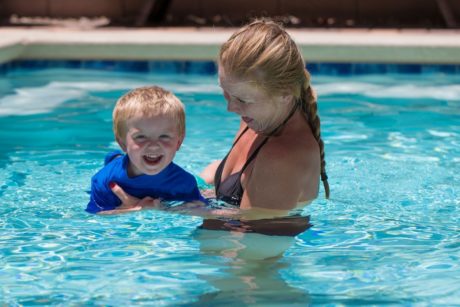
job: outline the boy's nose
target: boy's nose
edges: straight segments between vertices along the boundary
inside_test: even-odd
[[[154,140],[156,141],[153,140],[151,142],[150,140],[147,144],[147,147],[150,148],[154,148],[159,147],[159,145],[158,141]]]

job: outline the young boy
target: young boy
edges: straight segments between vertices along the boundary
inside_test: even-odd
[[[113,112],[113,129],[117,142],[126,154],[124,155],[119,151],[109,153],[105,159],[105,166],[92,177],[91,196],[86,211],[92,213],[98,213],[102,211],[106,214],[112,209],[114,213],[123,212],[120,199],[112,192],[111,187],[116,183],[129,194],[139,198],[150,197],[165,200],[190,202],[203,199],[199,191],[195,177],[172,162],[176,152],[180,147],[185,136],[185,116],[184,107],[177,97],[170,92],[156,86],[133,89],[118,100]]]

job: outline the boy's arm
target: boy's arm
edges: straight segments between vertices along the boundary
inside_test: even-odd
[[[97,213],[104,209],[104,203],[101,197],[100,196],[101,193],[98,192],[97,186],[97,182],[93,176],[91,183],[90,199],[87,205],[86,211],[90,213],[96,214]]]
[[[134,211],[133,207],[130,202],[124,205],[116,195],[114,195],[109,186],[106,182],[107,181],[105,177],[99,173],[98,173],[92,177],[91,184],[91,191],[90,200],[87,206],[86,211],[90,213],[97,214],[110,214],[109,211],[114,211],[112,214],[118,213],[122,213],[122,211],[116,212],[115,210],[119,210],[132,209],[128,211]]]
[[[114,160],[123,157],[124,153],[119,150],[115,150],[107,154],[104,159],[104,167],[91,178],[91,193],[90,200],[87,206],[86,211],[90,213],[108,215],[136,211],[142,208],[137,208],[132,204],[125,202],[121,202],[117,196],[113,194],[108,183],[110,180],[107,170],[108,165]]]

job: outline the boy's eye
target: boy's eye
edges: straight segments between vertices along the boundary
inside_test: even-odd
[[[133,138],[136,140],[141,140],[145,139],[145,136],[143,135],[138,135]]]
[[[160,138],[163,139],[169,139],[172,138],[168,135],[160,135]]]

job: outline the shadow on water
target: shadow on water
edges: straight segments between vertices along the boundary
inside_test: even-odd
[[[14,171],[10,173],[8,178],[4,184],[0,186],[0,197],[3,196],[4,192],[7,188],[12,187],[16,187],[16,188],[24,186],[27,177],[27,173]],[[0,163],[0,167],[1,169],[1,165]]]
[[[289,264],[282,262],[282,258],[278,258],[262,260],[247,260],[235,258],[227,263],[227,266],[220,275],[206,276],[202,276],[206,281],[216,289],[216,291],[199,296],[197,301],[190,306],[236,306],[240,305],[245,306],[251,305],[266,306],[282,306],[288,304],[291,306],[305,306],[311,304],[309,293],[291,286],[284,280],[280,274],[280,270],[288,268]]]
[[[245,305],[283,305],[287,303],[291,306],[304,306],[310,303],[310,295],[302,290],[291,286],[283,278],[279,271],[289,268],[289,264],[283,260],[283,253],[294,244],[295,236],[268,235],[257,233],[251,233],[236,231],[213,230],[198,228],[193,232],[193,238],[199,242],[200,252],[204,255],[203,260],[208,267],[221,267],[220,272],[199,276],[216,289],[214,292],[202,294],[191,306],[208,306]],[[312,225],[308,224],[306,230]],[[308,221],[308,217],[304,218]]]
[[[416,298],[399,297],[393,294],[373,293],[368,295],[352,293],[317,293],[291,286],[281,272],[291,269],[291,264],[282,256],[295,242],[295,236],[281,236],[235,231],[213,230],[205,229],[198,227],[191,236],[199,243],[200,251],[202,255],[202,264],[209,268],[219,268],[218,273],[214,270],[208,274],[203,273],[198,276],[216,290],[202,294],[197,297],[195,302],[185,304],[184,306],[288,306],[308,306],[317,304],[348,305],[387,305],[410,304],[420,301]]]

